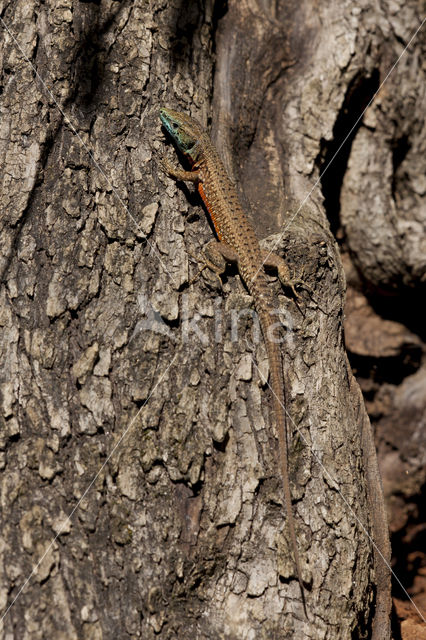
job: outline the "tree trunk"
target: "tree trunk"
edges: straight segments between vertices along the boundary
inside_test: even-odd
[[[414,101],[422,87],[414,43],[376,97],[375,92],[419,23],[414,1],[398,13],[395,3],[372,7],[358,3],[210,2],[31,2],[20,0],[2,10],[1,154],[3,163],[1,254],[2,561],[0,604],[5,638],[339,638],[389,638],[390,592],[388,532],[369,420],[345,353],[342,330],[345,278],[333,233],[341,220],[358,269],[372,287],[414,286],[424,275],[423,240],[401,230],[420,223],[421,171],[415,175],[420,145],[420,112]],[[286,525],[264,345],[253,315],[253,304],[235,270],[228,270],[222,284],[206,270],[192,282],[200,267],[194,258],[213,235],[197,194],[165,176],[157,163],[163,153],[178,162],[159,125],[160,105],[186,111],[207,125],[264,244],[286,258],[293,275],[306,283],[297,300],[270,278],[285,329],[282,349],[290,432],[290,479],[308,614],[305,618]],[[409,139],[405,171],[411,171],[410,209],[394,205],[403,163],[392,163],[396,139]],[[406,94],[412,96],[409,124],[404,106]]]

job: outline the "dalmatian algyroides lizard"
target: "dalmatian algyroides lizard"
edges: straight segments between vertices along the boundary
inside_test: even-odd
[[[193,166],[191,171],[176,169],[165,159],[161,160],[164,170],[175,179],[197,183],[198,189],[212,221],[219,241],[213,240],[204,248],[208,266],[219,274],[224,271],[225,263],[236,263],[240,274],[253,299],[260,323],[268,355],[273,403],[279,447],[279,455],[285,503],[293,553],[305,612],[306,608],[294,522],[288,472],[287,427],[284,403],[284,384],[281,358],[278,341],[274,340],[276,317],[274,299],[264,271],[264,266],[276,269],[281,283],[294,289],[294,283],[290,280],[288,267],[281,257],[261,249],[253,228],[242,208],[234,185],[228,175],[210,138],[199,123],[188,115],[163,107],[160,111],[161,122],[179,149]]]

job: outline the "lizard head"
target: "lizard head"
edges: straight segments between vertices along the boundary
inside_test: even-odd
[[[177,146],[179,150],[187,156],[194,162],[198,159],[198,141],[204,133],[203,129],[199,123],[188,115],[173,110],[168,108],[160,108],[160,118],[163,125]]]

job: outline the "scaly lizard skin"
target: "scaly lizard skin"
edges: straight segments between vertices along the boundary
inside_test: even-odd
[[[281,357],[278,345],[274,340],[274,326],[276,319],[274,300],[264,272],[264,266],[276,268],[281,282],[294,290],[286,263],[279,256],[262,251],[252,226],[242,209],[233,183],[230,179],[209,136],[197,121],[185,114],[164,107],[160,111],[161,121],[181,152],[188,158],[192,165],[192,172],[173,168],[166,160],[161,161],[167,173],[178,180],[195,182],[213,223],[219,242],[214,240],[207,245],[206,252],[209,258],[207,265],[218,273],[223,272],[226,262],[237,262],[239,272],[252,296],[259,319],[268,354],[273,402],[279,445],[279,455],[287,516],[298,580],[300,585],[305,613],[306,609],[289,484],[286,413],[284,407],[284,386]]]

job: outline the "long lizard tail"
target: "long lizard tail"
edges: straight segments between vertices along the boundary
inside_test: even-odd
[[[299,582],[305,615],[308,619],[305,597],[305,593],[302,581],[300,563],[292,504],[289,481],[287,435],[287,414],[285,402],[285,389],[282,368],[282,362],[278,342],[274,342],[274,323],[268,314],[262,313],[260,319],[268,355],[270,370],[270,378],[276,424],[279,446],[279,459],[283,486],[285,507],[286,509],[291,542],[298,580]]]

